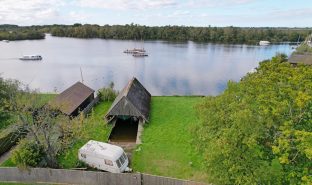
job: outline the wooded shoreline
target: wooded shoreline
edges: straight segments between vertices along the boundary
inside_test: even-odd
[[[0,25],[0,40],[16,40],[39,39],[44,39],[44,33],[50,33],[54,36],[62,37],[85,38],[97,38],[123,40],[154,40],[177,41],[187,41],[228,44],[248,44],[253,45],[258,44],[260,40],[267,40],[273,43],[286,42],[301,42],[312,32],[312,28],[283,28],[261,27],[257,28],[253,27],[235,27],[231,26],[227,27],[210,27],[172,26],[147,26],[134,24],[118,25],[105,25],[103,26],[87,24],[76,24],[72,25],[54,25],[28,26],[6,25]]]

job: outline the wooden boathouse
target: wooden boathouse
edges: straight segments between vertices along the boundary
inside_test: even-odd
[[[87,86],[80,82],[78,82],[73,85],[61,93],[53,100],[49,103],[49,105],[66,115],[69,116],[73,117],[78,115],[80,111],[84,110],[94,99],[94,93],[95,91]]]
[[[109,110],[105,116],[105,118],[109,123],[114,124],[114,127],[111,134],[109,138],[110,142],[125,143],[134,143],[138,144],[141,142],[140,139],[141,132],[143,131],[143,124],[149,121],[151,95],[139,81],[134,77],[127,84],[119,94],[113,103]]]

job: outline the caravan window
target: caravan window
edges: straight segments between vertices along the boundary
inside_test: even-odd
[[[118,168],[122,167],[121,166],[121,164],[119,160],[116,161]]]
[[[106,165],[113,166],[113,162],[110,160],[105,159],[104,161]]]
[[[86,158],[86,154],[81,154],[82,159],[83,158]]]
[[[119,159],[119,160],[122,166],[124,164],[125,160],[124,156],[122,155]]]

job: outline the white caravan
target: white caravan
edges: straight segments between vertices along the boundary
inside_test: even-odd
[[[83,161],[91,167],[101,170],[102,170],[114,173],[121,173],[127,171],[132,171],[130,170],[132,169],[128,168],[129,161],[127,157],[122,148],[118,146],[96,141],[90,140],[84,146],[79,149],[78,156],[79,160]]]

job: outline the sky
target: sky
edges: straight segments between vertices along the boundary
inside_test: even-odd
[[[265,26],[276,27],[312,27],[312,0],[0,0],[0,24],[32,25],[85,23],[103,25],[108,24],[112,25],[119,24],[123,25],[132,23],[136,24],[152,26],[177,25],[192,26],[230,26],[253,27],[261,27]]]

